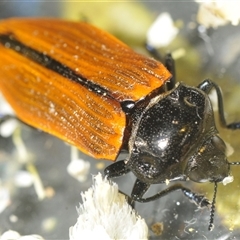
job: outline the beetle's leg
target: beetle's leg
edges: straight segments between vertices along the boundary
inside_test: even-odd
[[[187,198],[201,208],[211,206],[210,219],[209,224],[209,228],[208,226],[209,231],[212,231],[213,227],[215,205],[217,189],[217,183],[215,183],[214,188],[214,194],[212,203],[204,196],[193,192],[189,189],[184,187],[180,184],[176,184],[169,187],[150,197],[146,198],[141,197],[146,193],[146,191],[149,189],[150,185],[142,182],[138,179],[137,179],[134,186],[131,196],[133,200],[140,202],[147,202],[152,201],[165,196],[166,195],[174,191],[178,190],[182,190],[182,191]]]
[[[142,182],[138,179],[136,179],[131,195],[132,199],[136,200],[134,201],[143,202],[140,200],[143,200],[142,196],[146,193],[150,186],[151,185],[143,182]],[[149,201],[151,201],[150,199]],[[147,200],[146,202],[148,202]]]
[[[126,174],[131,171],[130,170],[130,168],[129,170],[126,166],[125,160],[120,160],[122,161],[118,161],[112,164],[105,168],[104,173],[104,174],[106,177],[111,179],[112,178],[118,177]]]
[[[193,202],[199,207],[206,207],[212,204],[210,202],[205,196],[193,192],[189,189],[184,187],[180,184],[175,184],[165,189],[150,197],[144,198],[142,197],[146,192],[150,186],[149,184],[144,183],[137,179],[136,181],[131,195],[134,200],[140,202],[147,202],[155,200],[163,197],[172,192],[177,190],[181,190],[188,199]]]
[[[121,160],[114,163],[105,168],[104,173],[105,176],[109,179],[121,176],[126,174],[131,171],[126,167],[126,165],[125,160]],[[126,194],[123,192],[119,190],[119,192],[123,194],[126,198],[128,202],[128,204],[132,206],[133,209],[134,207],[134,202],[131,197],[130,197]]]
[[[172,75],[171,79],[166,83],[167,87],[167,90],[169,90],[173,89],[176,83],[176,77],[175,62],[170,53],[168,53],[167,55],[166,53],[165,60],[165,66]]]
[[[226,120],[224,114],[223,100],[221,90],[219,86],[210,80],[208,79],[207,79],[203,81],[203,82],[198,85],[198,88],[205,92],[205,93],[209,94],[209,92],[213,89],[215,89],[217,94],[218,102],[218,110],[220,122],[222,126],[222,127],[234,130],[239,129],[240,129],[240,122],[235,122],[228,124],[227,125]]]

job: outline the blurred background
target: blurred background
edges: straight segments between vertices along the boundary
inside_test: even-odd
[[[51,2],[43,1],[0,1],[0,19],[12,17],[55,17],[79,21],[87,21],[111,33],[142,54],[148,54],[144,47],[149,29],[156,18],[162,13],[168,13],[178,33],[166,46],[160,46],[159,51],[162,56],[170,51],[176,60],[177,81],[183,81],[192,86],[197,86],[203,79],[210,78],[222,87],[227,122],[240,121],[240,81],[240,27],[229,24],[213,28],[208,28],[196,21],[199,8],[199,4],[193,1],[150,1],[146,2],[130,1],[117,2],[113,1],[104,2],[58,1]],[[71,148],[61,141],[47,134],[21,124],[21,131],[12,136],[6,137],[0,137],[0,179],[0,234],[9,229],[17,231],[23,235],[38,234],[47,239],[69,239],[69,227],[75,224],[78,215],[76,209],[81,200],[80,192],[88,189],[92,184],[92,175],[104,169],[111,162],[96,160],[78,152],[80,158],[90,163],[90,169],[85,181],[80,182],[68,173],[67,167],[71,159]],[[149,227],[149,239],[240,239],[240,216],[239,212],[240,206],[240,174],[240,170],[237,166],[232,168],[234,182],[225,186],[219,183],[215,217],[215,227],[212,233],[208,231],[209,209],[199,209],[185,198],[181,192],[175,192],[159,200],[145,204],[136,204],[136,209],[146,221]],[[19,150],[16,146],[16,140],[20,135],[35,169],[38,173],[47,194],[44,199],[40,199],[33,185],[25,186],[16,183],[15,177],[20,173],[31,170],[19,161]],[[226,142],[232,146],[234,153],[229,157],[229,161],[240,161],[240,131],[230,131],[222,129],[218,126],[220,134]],[[189,182],[184,184],[197,192],[201,192],[211,200],[214,186],[210,183],[198,184]],[[122,191],[130,193],[134,182],[134,177],[130,174],[115,180]],[[166,37],[169,31],[169,27],[166,23],[159,32],[159,39]],[[164,227],[158,234],[150,228],[157,223]],[[149,190],[149,196],[165,187],[157,185]],[[119,159],[125,158],[120,154]]]

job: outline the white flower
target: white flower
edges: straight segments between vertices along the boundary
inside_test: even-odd
[[[18,125],[18,121],[15,119],[10,119],[2,124],[1,123],[0,130],[0,135],[3,137],[7,137],[11,136]],[[10,106],[3,97],[1,93],[0,94],[0,118],[4,116],[5,115],[15,115],[11,107]]]
[[[197,16],[197,21],[201,24],[205,26],[207,28],[211,27],[216,28],[227,24],[230,23],[235,26],[239,24],[240,18],[240,1],[232,1],[214,0],[216,1],[208,0],[194,0],[200,4]]]
[[[69,229],[70,240],[87,239],[105,239],[103,240],[112,239],[147,239],[148,233],[148,228],[145,222],[132,208],[127,202],[124,195],[119,193],[117,184],[110,181],[105,178],[99,173],[98,175],[94,177],[94,186],[84,193],[81,193],[83,202],[78,209],[79,215],[77,222],[74,226]]]
[[[73,177],[79,181],[82,182],[86,181],[87,178],[89,173],[90,168],[90,164],[89,161],[85,161],[85,160],[79,158],[78,154],[78,150],[76,147],[72,146],[71,147],[71,161],[68,166],[67,169],[68,173]]]
[[[163,13],[161,13],[154,22],[149,29],[147,33],[147,43],[151,46],[155,48],[165,47],[165,46],[169,45],[176,36],[178,34],[178,30],[174,25],[173,21],[169,13],[165,12]]]
[[[31,235],[21,236],[18,232],[10,230],[8,231],[6,231],[1,237],[0,235],[0,240],[44,240],[41,236],[37,235]]]

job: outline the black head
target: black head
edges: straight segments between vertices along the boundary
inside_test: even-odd
[[[223,140],[217,135],[214,135],[209,138],[205,139],[203,143],[199,147],[196,151],[194,155],[189,159],[188,164],[186,169],[186,173],[190,180],[197,182],[222,182],[225,178],[229,176],[230,168],[229,164],[226,157],[226,146]]]

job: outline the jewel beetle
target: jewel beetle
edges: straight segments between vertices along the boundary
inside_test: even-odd
[[[182,190],[184,195],[201,207],[211,206],[209,230],[213,228],[214,206],[217,189],[217,183],[224,181],[230,176],[230,165],[239,165],[239,162],[229,163],[226,156],[226,146],[224,142],[219,136],[216,128],[212,106],[208,94],[214,88],[218,99],[218,112],[222,127],[235,130],[240,128],[240,122],[227,124],[224,115],[222,94],[219,86],[210,80],[205,80],[196,87],[187,86],[183,83],[175,83],[174,68],[174,62],[169,54],[165,66],[160,62],[136,53],[123,43],[109,34],[86,23],[65,21],[57,19],[14,18],[0,21],[0,91],[13,108],[18,118],[29,125],[49,133],[77,147],[83,152],[94,157],[115,161],[121,150],[128,150],[129,156],[124,160],[116,161],[105,169],[105,175],[109,178],[115,178],[130,172],[134,173],[136,180],[131,195],[132,201],[147,202],[160,198],[176,190]],[[214,195],[212,203],[203,196],[195,193],[181,184],[177,183],[150,197],[144,198],[144,195],[151,185],[178,181],[183,182],[188,180],[199,182],[209,182],[214,183]]]

